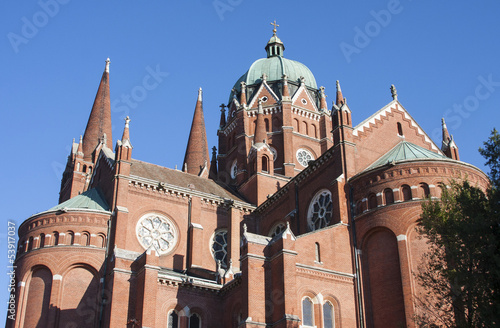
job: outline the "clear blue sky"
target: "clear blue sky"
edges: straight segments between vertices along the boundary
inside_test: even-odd
[[[395,84],[402,104],[440,147],[440,118],[445,118],[459,148],[461,159],[483,169],[484,161],[477,151],[494,126],[499,128],[500,92],[500,3],[495,1],[317,1],[186,0],[182,1],[108,1],[42,0],[37,1],[4,1],[0,3],[0,41],[2,64],[0,91],[2,158],[2,217],[0,229],[0,272],[7,271],[7,220],[21,223],[31,215],[48,209],[57,204],[61,176],[72,141],[83,133],[107,56],[111,59],[110,75],[114,142],[122,134],[124,115],[130,115],[134,158],[173,168],[182,164],[198,88],[203,87],[206,124],[210,148],[217,144],[216,135],[219,119],[219,105],[227,102],[233,84],[255,60],[265,56],[264,46],[271,36],[273,19],[279,24],[278,35],[285,44],[285,57],[302,62],[312,70],[319,85],[325,85],[329,106],[335,95],[335,81],[339,79],[355,125],[391,101],[390,85]],[[7,275],[0,274],[0,305],[7,299]],[[161,72],[156,77],[158,83],[143,90],[143,81],[152,71]]]

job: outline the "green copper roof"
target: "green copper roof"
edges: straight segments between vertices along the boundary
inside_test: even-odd
[[[447,159],[447,157],[406,141],[401,141],[401,142],[375,162],[367,169],[369,169],[385,165],[389,163],[395,163],[399,161],[421,159]]]
[[[94,210],[109,211],[109,207],[107,203],[102,196],[100,192],[96,189],[91,189],[64,202],[50,209],[49,211],[65,209],[87,209]]]
[[[234,88],[239,93],[241,90],[241,86],[240,82],[243,81],[248,85],[258,84],[262,82],[261,78],[264,73],[267,75],[267,82],[277,81],[281,81],[284,74],[286,74],[289,81],[299,83],[301,77],[305,77],[305,85],[313,89],[318,89],[314,75],[309,69],[309,68],[300,62],[288,59],[281,56],[274,56],[267,58],[262,58],[257,60],[252,64],[247,72],[235,83]],[[230,102],[232,98],[233,93],[231,93]]]

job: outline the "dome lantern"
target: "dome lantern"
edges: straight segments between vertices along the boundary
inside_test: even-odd
[[[273,21],[275,22],[270,24],[274,26],[273,33],[273,35],[266,45],[265,49],[267,53],[267,58],[273,57],[276,56],[283,56],[283,53],[285,48],[283,42],[278,38],[276,34],[277,30],[276,27],[279,26],[276,22],[277,21]]]

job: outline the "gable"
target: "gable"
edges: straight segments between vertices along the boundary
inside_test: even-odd
[[[392,149],[402,141],[406,141],[433,152],[442,155],[442,153],[435,143],[430,138],[396,99],[353,128],[353,140],[357,146],[357,154],[356,169],[359,172],[366,168]]]
[[[292,98],[292,105],[294,106],[303,108],[312,111],[318,111],[316,104],[307,91],[307,90],[302,84],[297,91],[295,93]]]
[[[248,106],[248,108],[252,108],[257,107],[258,103],[258,99],[260,99],[264,97],[264,96],[268,98],[267,102],[263,102],[263,106],[268,105],[279,102],[279,98],[270,87],[266,82],[263,82],[253,96]]]

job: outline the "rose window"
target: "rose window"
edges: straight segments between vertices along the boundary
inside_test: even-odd
[[[309,161],[314,160],[312,153],[305,149],[298,149],[296,155],[297,160],[302,166],[307,167],[309,163]]]
[[[329,225],[331,221],[332,216],[332,212],[333,206],[331,194],[328,190],[323,190],[316,195],[313,199],[309,208],[308,215],[308,224],[311,231],[314,231],[325,227]]]
[[[220,261],[222,267],[227,267],[227,231],[225,230],[220,230],[215,233],[213,238],[212,241],[212,248],[211,246],[212,254],[213,256],[216,261]]]
[[[158,255],[168,254],[173,248],[177,241],[177,233],[173,224],[170,220],[162,216],[155,214],[149,214],[144,216],[138,221],[136,231],[137,237],[141,245],[147,250],[151,248],[155,250]]]

